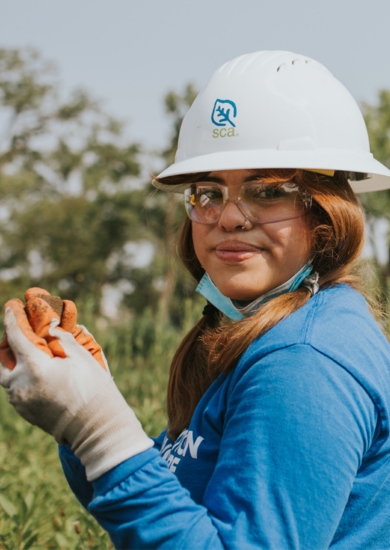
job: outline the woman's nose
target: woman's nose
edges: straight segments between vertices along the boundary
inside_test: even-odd
[[[219,227],[224,230],[229,232],[237,230],[249,229],[249,223],[247,219],[242,213],[235,202],[236,201],[229,200],[225,204],[218,222]]]

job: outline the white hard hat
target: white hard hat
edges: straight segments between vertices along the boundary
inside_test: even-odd
[[[345,87],[321,64],[305,56],[283,51],[264,51],[241,56],[225,64],[216,71],[207,85],[200,93],[187,113],[182,123],[175,162],[158,176],[160,180],[166,177],[192,173],[234,169],[298,168],[332,173],[336,170],[345,171],[355,192],[366,192],[390,188],[390,170],[374,159],[370,152],[368,136],[364,120],[357,104]],[[156,181],[156,187],[172,191],[179,187]]]

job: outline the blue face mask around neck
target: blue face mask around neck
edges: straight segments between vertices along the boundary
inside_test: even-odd
[[[255,313],[260,306],[273,298],[285,293],[294,291],[300,286],[304,279],[312,273],[313,267],[310,260],[292,277],[286,282],[256,299],[243,307],[237,307],[233,301],[221,293],[214,284],[206,272],[195,290],[200,294],[226,316],[235,322]]]

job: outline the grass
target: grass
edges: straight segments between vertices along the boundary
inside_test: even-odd
[[[30,549],[108,549],[112,547],[108,536],[78,502],[68,487],[59,464],[57,446],[51,437],[22,420],[8,403],[6,394],[0,387],[0,549],[21,550]],[[81,304],[79,318],[93,333],[105,352],[116,383],[135,412],[149,435],[157,435],[166,425],[165,394],[171,358],[182,336],[200,316],[202,305],[198,302],[187,301],[183,325],[180,330],[173,327],[159,315],[147,310],[141,316],[116,325],[94,321],[91,303]]]

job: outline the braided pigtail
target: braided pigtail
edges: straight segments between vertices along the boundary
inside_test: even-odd
[[[167,409],[169,421],[168,435],[175,440],[183,429],[188,426],[194,410],[201,397],[214,379],[211,372],[208,368],[208,349],[204,339],[205,334],[209,335],[214,334],[219,325],[222,314],[212,304],[207,303],[203,311],[203,316],[193,328],[186,335],[179,346],[172,360],[167,392]]]

